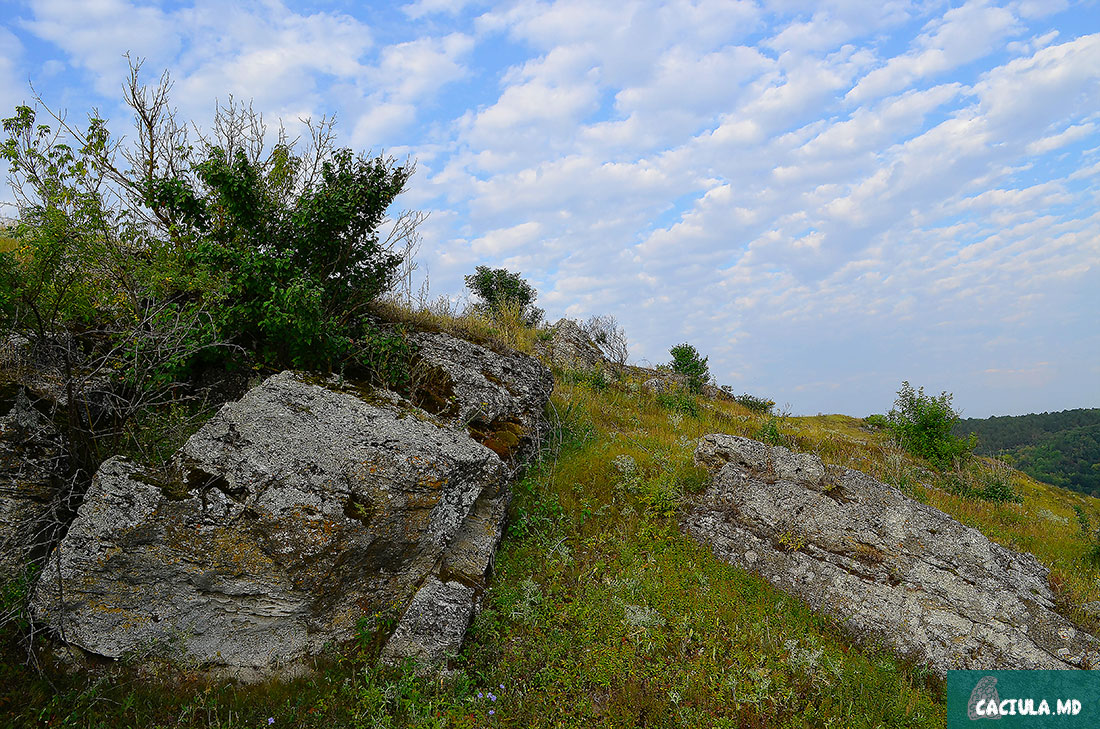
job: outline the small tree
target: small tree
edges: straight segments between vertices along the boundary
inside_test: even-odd
[[[686,380],[689,389],[693,392],[697,393],[701,391],[704,385],[709,384],[710,380],[710,374],[708,364],[709,357],[702,357],[693,345],[686,343],[682,343],[671,348],[670,353],[673,358],[670,366],[672,371],[683,376]]]
[[[582,327],[584,331],[621,374],[629,356],[628,344],[624,329],[620,327],[614,317],[610,315],[602,315],[591,317]]]
[[[886,417],[887,425],[895,441],[912,454],[926,459],[938,468],[950,467],[956,460],[964,460],[970,457],[977,441],[976,435],[972,434],[967,438],[960,438],[952,435],[952,429],[961,417],[952,407],[952,395],[944,391],[937,397],[924,394],[923,387],[914,390],[908,381],[903,381],[893,408]]]
[[[469,290],[481,299],[477,307],[490,318],[499,318],[508,307],[518,308],[528,326],[537,326],[542,319],[543,311],[532,304],[538,296],[536,290],[517,273],[510,272],[505,269],[491,269],[486,266],[477,266],[474,274],[464,277]]]
[[[271,147],[261,115],[231,102],[217,108],[212,132],[191,144],[187,123],[178,123],[169,101],[171,82],[166,73],[152,89],[139,81],[140,63],[133,63],[123,99],[134,114],[135,132],[127,146],[110,138],[105,121],[93,115],[82,129],[38,101],[39,108],[20,106],[3,123],[0,158],[7,162],[20,218],[0,252],[0,326],[18,333],[60,363],[66,432],[81,468],[90,473],[108,452],[99,446],[141,412],[180,399],[198,362],[249,349],[274,367],[351,368],[375,374],[380,342],[393,349],[367,316],[367,305],[393,285],[421,215],[403,213],[385,236],[388,209],[414,170],[385,156],[374,158],[335,146],[331,120],[307,124],[309,139],[302,149],[281,130]]]

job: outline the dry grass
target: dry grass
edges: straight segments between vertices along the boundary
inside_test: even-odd
[[[395,298],[383,299],[372,304],[372,310],[377,316],[388,321],[405,323],[416,329],[443,332],[487,346],[493,349],[508,348],[531,354],[535,354],[535,343],[538,338],[538,331],[528,326],[524,320],[522,306],[506,306],[494,317],[489,317],[472,306],[442,296],[436,299],[415,304]]]

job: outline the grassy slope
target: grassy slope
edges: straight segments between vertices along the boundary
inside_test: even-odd
[[[454,678],[440,683],[416,679],[411,673],[370,669],[378,637],[364,628],[361,644],[330,655],[316,678],[248,687],[202,682],[184,675],[170,692],[135,679],[131,668],[103,683],[54,675],[55,687],[8,660],[0,669],[0,725],[45,720],[59,726],[268,726],[354,726],[480,727],[495,726],[943,727],[942,687],[919,667],[906,664],[872,646],[854,646],[837,627],[750,574],[721,563],[677,530],[675,507],[679,494],[701,488],[704,476],[690,464],[694,438],[712,431],[755,436],[766,421],[733,403],[700,403],[698,416],[665,409],[631,382],[606,387],[585,378],[561,377],[552,402],[561,421],[559,456],[533,469],[519,485],[484,610],[475,621]],[[1100,600],[1097,570],[1082,559],[1088,546],[1079,533],[1074,504],[1100,525],[1100,501],[1044,485],[1015,472],[1009,476],[1022,502],[996,504],[968,499],[934,487],[938,480],[855,419],[840,416],[780,419],[776,424],[796,449],[817,452],[828,462],[859,468],[894,483],[1011,547],[1030,550],[1053,569],[1051,580],[1068,601]],[[632,473],[622,456],[630,456],[636,467]]]

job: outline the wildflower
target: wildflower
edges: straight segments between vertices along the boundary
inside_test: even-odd
[[[478,693],[478,697],[479,699],[483,698],[483,693],[481,692]]]
[[[488,713],[491,716],[495,714],[495,710],[490,709]]]
[[[618,472],[625,476],[631,476],[636,472],[637,468],[636,462],[634,460],[630,455],[622,454],[613,459],[613,465]]]
[[[274,724],[275,720],[274,717],[269,717],[268,720],[268,725],[270,725]]]
[[[497,700],[497,696],[491,693],[488,694],[488,695],[491,701],[495,702]]]

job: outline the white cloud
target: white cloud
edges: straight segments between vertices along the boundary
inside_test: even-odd
[[[1027,147],[1027,151],[1031,154],[1043,154],[1060,148],[1091,135],[1096,131],[1096,124],[1089,123],[1071,126],[1059,133],[1048,136],[1030,143]]]
[[[1011,353],[1022,346],[1060,352],[1052,383],[1096,360],[1097,339],[1080,336],[1084,304],[1100,284],[1100,222],[1095,182],[1100,163],[1100,36],[1080,36],[1088,10],[1020,0],[950,3],[901,0],[620,0],[418,0],[392,13],[302,11],[272,0],[234,4],[200,0],[196,7],[103,0],[86,6],[42,0],[27,29],[58,45],[69,68],[87,71],[97,87],[117,93],[122,13],[148,19],[150,67],[172,66],[181,95],[206,109],[229,89],[271,113],[339,112],[355,148],[386,146],[420,158],[420,171],[400,203],[431,210],[421,262],[437,291],[462,292],[462,276],[482,262],[521,271],[535,284],[550,315],[614,313],[630,333],[634,356],[664,362],[670,345],[687,339],[712,355],[712,370],[724,380],[809,410],[882,410],[903,378],[934,388],[981,391],[986,402],[1023,403],[997,370],[1027,370],[1030,364]],[[851,407],[826,404],[851,397]]]
[[[514,252],[518,248],[530,244],[536,241],[542,229],[539,223],[531,221],[508,228],[493,230],[474,240],[471,245],[472,252],[476,255],[498,257]]]
[[[961,7],[951,9],[940,19],[932,23],[917,40],[913,49],[905,54],[889,59],[885,65],[868,73],[847,95],[849,101],[862,102],[903,89],[918,80],[953,69],[982,57],[996,50],[1004,39],[1020,32],[1021,26],[1010,10],[989,5],[988,0],[971,0]]]
[[[26,27],[38,36],[61,47],[74,62],[75,66],[87,69],[101,94],[115,96],[128,68],[123,54],[130,53],[137,58],[147,58],[155,66],[164,67],[182,46],[177,30],[169,16],[158,7],[137,5],[123,0],[100,0],[93,2],[78,0],[32,0],[30,6],[34,18],[24,23]]]

